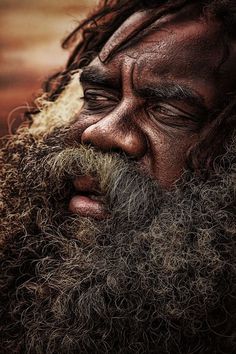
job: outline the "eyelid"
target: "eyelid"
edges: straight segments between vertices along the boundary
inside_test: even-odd
[[[106,90],[94,88],[88,88],[84,89],[84,97],[82,98],[86,99],[86,95],[89,96],[89,94],[92,98],[92,96],[96,97],[105,98],[103,99],[99,99],[96,101],[114,101],[118,102],[119,100],[119,98],[112,92]]]
[[[199,119],[198,115],[200,112],[193,113],[186,111],[186,110],[179,107],[176,107],[175,104],[163,102],[161,101],[157,103],[152,103],[149,107],[149,109],[156,108],[154,107],[164,108],[167,112],[167,116],[169,111],[169,116],[174,116],[172,117],[179,116],[184,118],[188,118],[193,120],[197,120]]]
[[[96,94],[90,94],[89,100],[90,99],[98,101],[108,101],[108,98],[107,97]],[[83,98],[84,99],[86,100],[87,99],[89,98],[85,96],[87,95],[88,97],[88,94],[85,94]]]
[[[194,132],[198,132],[201,128],[201,122],[196,119],[189,118],[185,117],[182,119],[178,119],[177,116],[173,117],[167,116],[169,115],[159,114],[149,113],[150,118],[154,123],[156,125],[162,130],[166,132],[167,131],[171,130],[174,132],[190,132],[188,131]]]
[[[114,108],[117,104],[117,98],[103,90],[99,90],[90,88],[85,90],[84,91],[84,95],[82,98],[84,102],[83,105],[83,109],[88,112],[92,112],[94,114],[99,114],[103,112],[103,113]]]
[[[201,116],[200,112],[196,112],[195,114],[188,113],[184,110],[177,108],[173,105],[169,103],[159,102],[151,105],[152,107],[157,106],[161,107],[162,105],[167,111],[166,113],[157,112],[159,111],[154,112],[149,107],[149,112],[147,112],[152,121],[159,126],[160,129],[174,129],[174,131],[187,131],[198,132],[202,127],[204,120],[205,116]],[[174,111],[176,112],[171,114],[171,110],[172,108],[172,112]],[[170,111],[168,115],[168,110]]]

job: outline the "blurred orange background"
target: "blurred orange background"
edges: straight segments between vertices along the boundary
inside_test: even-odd
[[[62,68],[65,64],[69,53],[61,49],[61,42],[76,26],[80,20],[84,18],[97,5],[97,0],[0,0],[0,43],[1,47],[0,58],[0,103],[1,107],[0,114],[0,134],[1,136],[13,131],[23,116],[23,112],[29,108],[34,98],[40,93],[40,89],[43,81],[52,74]]]

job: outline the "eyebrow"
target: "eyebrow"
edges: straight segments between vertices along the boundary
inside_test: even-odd
[[[174,83],[163,83],[165,84],[160,84],[156,86],[150,87],[144,87],[134,90],[139,95],[148,98],[154,98],[162,100],[170,100],[185,101],[189,104],[196,107],[203,113],[208,114],[209,110],[205,103],[203,96],[202,96],[191,88],[185,85]]]
[[[102,70],[97,67],[93,66],[89,66],[84,68],[80,76],[80,82],[82,83],[96,85],[101,86],[105,86],[113,88],[116,88],[121,86],[119,82],[113,78],[107,76]]]

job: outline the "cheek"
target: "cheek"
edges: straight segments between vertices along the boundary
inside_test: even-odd
[[[150,146],[149,157],[150,161],[149,165],[151,166],[152,172],[153,177],[158,180],[162,187],[169,189],[176,181],[180,177],[186,166],[186,160],[188,151],[191,146],[196,143],[199,138],[197,134],[192,134],[188,136],[169,136],[163,133],[159,132],[150,138]]]

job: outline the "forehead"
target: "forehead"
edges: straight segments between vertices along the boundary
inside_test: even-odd
[[[175,24],[167,24],[139,41],[135,46],[129,48],[115,58],[119,61],[122,61],[122,56],[129,56],[135,59],[142,67],[144,63],[154,65],[154,69],[163,74],[174,72],[178,76],[183,74],[190,70],[193,74],[199,70],[204,70],[206,75],[210,71],[217,70],[222,60],[224,52],[224,47],[218,24],[211,24],[200,22],[194,22]],[[189,59],[192,59],[190,63]]]
[[[220,68],[225,54],[226,48],[223,42],[219,23],[213,23],[210,24],[202,20],[197,21],[186,21],[179,24],[175,21],[164,24],[157,30],[153,33],[142,39],[139,43],[123,52],[115,58],[113,65],[121,66],[127,57],[134,59],[134,64],[133,75],[136,80],[137,84],[144,84],[146,80],[152,79],[158,81],[170,81],[177,80],[186,84],[197,83],[204,85],[215,85],[220,73]]]
[[[142,36],[132,43],[132,41],[122,50],[118,51],[109,60],[102,62],[99,55],[90,65],[96,67],[106,76],[111,76],[113,80],[118,82],[122,85],[124,78],[128,75],[132,75],[132,84],[138,86],[159,83],[163,81],[171,81],[175,80],[188,85],[193,83],[201,88],[203,85],[206,92],[208,89],[212,97],[208,98],[213,100],[217,93],[216,91],[230,89],[235,80],[229,79],[236,76],[232,75],[235,71],[233,61],[225,60],[228,53],[228,49],[226,45],[221,23],[212,19],[207,19],[202,16],[197,11],[195,16],[191,12],[187,14],[180,13],[163,16],[155,22],[150,31],[146,35]],[[120,30],[118,37],[118,42],[120,37],[120,42],[124,41],[126,34]],[[105,46],[105,51],[108,52],[112,42],[112,37]],[[104,47],[100,54],[104,53]]]

